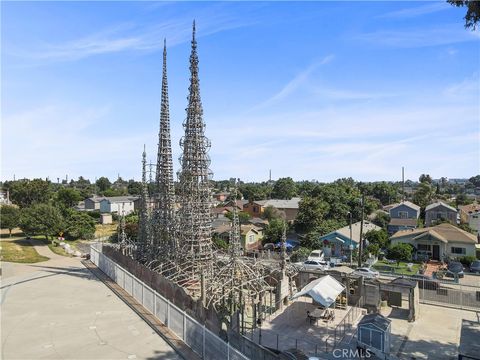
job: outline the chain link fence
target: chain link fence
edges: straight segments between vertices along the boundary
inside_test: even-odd
[[[193,351],[203,359],[212,360],[223,359],[248,360],[248,358],[236,349],[187,314],[161,295],[104,255],[101,251],[101,244],[91,244],[91,261],[115,282],[132,296],[190,347]]]

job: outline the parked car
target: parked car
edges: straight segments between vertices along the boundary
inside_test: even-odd
[[[326,261],[318,260],[305,260],[307,261],[303,262],[302,267],[307,270],[328,270],[329,268],[329,266],[327,262]]]
[[[272,243],[267,243],[263,245],[263,250],[268,250],[273,251],[275,249],[275,245]]]
[[[449,277],[453,277],[458,276],[456,277],[463,278],[464,276],[464,269],[463,264],[462,264],[459,262],[453,261],[448,263],[447,270],[445,276]]]
[[[358,268],[352,273],[354,274],[362,276],[366,278],[372,278],[370,279],[378,278],[379,276],[379,272],[377,271],[375,271],[369,268],[365,268],[365,267],[363,268]]]
[[[313,250],[308,257],[307,261],[308,260],[322,260],[324,259],[324,255],[323,250]]]
[[[438,289],[440,285],[439,281],[427,275],[420,274],[416,274],[409,277],[409,278],[417,281],[419,288],[423,289],[432,290],[436,290]]]
[[[480,260],[474,260],[470,265],[470,272],[476,273],[480,273]]]

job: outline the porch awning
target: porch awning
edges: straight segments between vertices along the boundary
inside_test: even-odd
[[[299,292],[295,294],[292,298],[292,300],[301,296],[307,295],[325,307],[329,307],[334,302],[338,295],[342,293],[346,289],[343,285],[330,275],[326,275],[309,283]]]

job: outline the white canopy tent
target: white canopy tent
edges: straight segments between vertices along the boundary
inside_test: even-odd
[[[313,300],[327,308],[334,303],[336,299],[345,289],[343,285],[330,275],[327,275],[315,280],[314,280],[308,284],[300,291],[293,296],[292,295],[292,300],[301,296],[309,295]]]

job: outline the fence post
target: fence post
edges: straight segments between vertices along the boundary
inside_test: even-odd
[[[205,357],[205,325],[203,325],[202,342],[202,359],[206,358]]]

